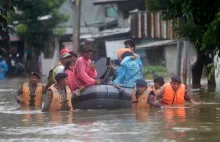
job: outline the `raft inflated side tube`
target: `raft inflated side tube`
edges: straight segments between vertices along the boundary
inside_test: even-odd
[[[116,109],[131,108],[132,106],[131,101],[131,97],[124,96],[121,94],[120,93],[117,88],[116,88],[111,85],[94,85],[87,88],[81,93],[79,97],[74,98],[73,101],[72,100],[75,109],[80,109],[84,110],[91,109]],[[130,89],[126,89],[127,91],[131,93],[132,91],[132,89],[128,88]],[[108,92],[107,93],[106,86],[108,90]]]

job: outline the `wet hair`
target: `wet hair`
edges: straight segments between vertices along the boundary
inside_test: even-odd
[[[133,53],[132,53],[128,51],[124,52],[121,56],[122,61],[125,57],[129,56],[133,56]]]
[[[77,58],[77,54],[71,51],[72,52],[69,52],[71,56]]]
[[[73,63],[75,64],[75,60],[73,58],[69,58],[71,59],[68,59],[65,65],[65,69],[63,70],[68,70],[70,65]]]
[[[134,48],[134,52],[135,50],[135,42],[134,41],[129,39],[129,40],[124,41],[124,44],[127,45],[127,43],[130,47]]]
[[[154,78],[154,83],[157,83],[162,86],[165,82],[163,77],[162,76],[158,76]]]

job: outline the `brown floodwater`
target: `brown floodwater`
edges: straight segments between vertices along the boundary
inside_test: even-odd
[[[141,142],[151,141],[160,142],[176,141],[180,142],[191,141],[207,142],[220,141],[220,94],[219,90],[208,91],[205,89],[201,92],[195,92],[191,94],[192,98],[202,104],[195,106],[190,106],[187,102],[185,106],[171,106],[160,109],[152,109],[144,111],[132,111],[132,109],[114,110],[88,110],[86,111],[78,110],[71,112],[43,113],[39,110],[33,110],[25,109],[21,110],[16,102],[13,94],[23,81],[23,79],[9,79],[11,80],[0,81],[0,141],[4,142],[8,141],[12,142],[25,141],[39,142],[50,141],[80,142],[81,141],[90,142],[88,141],[113,142],[128,141],[132,142],[136,141]]]

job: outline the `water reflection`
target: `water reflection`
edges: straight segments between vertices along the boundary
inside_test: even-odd
[[[138,110],[136,109],[132,109],[132,114],[133,118],[132,116],[133,120],[138,120],[142,122],[145,122],[149,120],[148,115],[148,114],[150,110],[148,109],[142,109]]]
[[[54,112],[46,114],[48,116],[49,114],[49,120],[46,121],[48,121],[54,125],[55,126],[57,126],[65,124],[72,124],[73,122],[73,113],[71,112]]]
[[[165,106],[164,109],[164,120],[168,123],[166,124],[171,124],[175,122],[185,122],[186,120],[186,114],[185,107],[183,106],[173,106],[175,107],[169,106]]]

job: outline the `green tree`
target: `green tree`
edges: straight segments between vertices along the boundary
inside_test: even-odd
[[[69,17],[66,15],[58,12],[59,7],[63,4],[64,0],[20,0],[20,2],[18,5],[18,12],[15,19],[12,20],[17,21],[18,21],[17,29],[17,33],[19,37],[25,41],[25,46],[26,46],[31,49],[32,59],[31,61],[34,66],[33,65],[31,70],[33,70],[38,71],[39,69],[37,60],[38,62],[38,57],[43,48],[45,48],[46,44],[51,37],[54,33],[54,31],[55,27],[59,25],[61,23],[67,21]]]
[[[10,41],[10,37],[9,34],[13,34],[14,32],[13,28],[8,25],[8,19],[13,16],[15,11],[15,7],[16,7],[19,0],[0,0],[0,55],[6,57],[8,48],[9,46]]]
[[[183,37],[189,40],[194,43],[197,51],[197,60],[192,67],[192,71],[193,87],[196,88],[200,86],[201,77],[202,73],[203,66],[208,66],[209,64],[213,64],[214,60],[214,55],[218,54],[220,58],[219,49],[220,51],[220,40],[218,40],[220,36],[219,34],[220,30],[220,1],[216,0],[208,1],[210,0],[145,0],[147,9],[151,11],[163,11],[163,18],[166,20],[171,20],[178,21],[174,28],[179,37]],[[207,72],[212,73],[208,81],[208,85],[214,87],[216,86],[215,81],[215,75],[212,69],[207,67]]]

